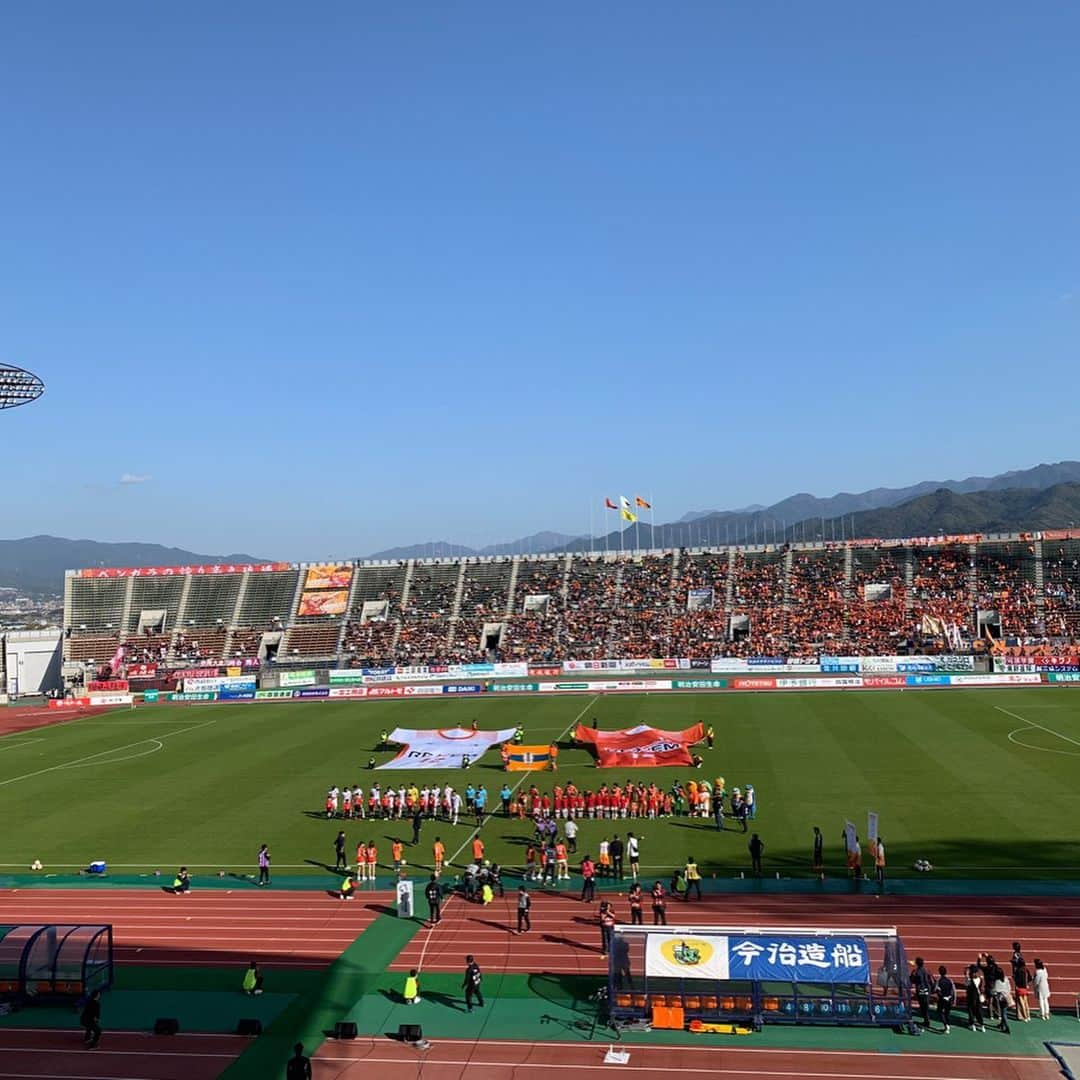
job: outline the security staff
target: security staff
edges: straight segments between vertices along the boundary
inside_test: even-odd
[[[433,874],[425,888],[425,895],[429,908],[429,922],[433,925],[437,925],[441,920],[441,902],[442,896],[440,887],[436,876]]]

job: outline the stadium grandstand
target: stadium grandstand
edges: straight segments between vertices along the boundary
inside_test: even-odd
[[[64,674],[107,665],[117,658],[145,673],[221,663],[288,666],[322,663],[356,667],[482,662],[494,660],[562,661],[566,659],[850,655],[914,652],[981,652],[1007,641],[1013,646],[1062,645],[1080,635],[1080,535],[1064,530],[1040,533],[730,548],[317,564],[271,564],[71,570],[65,580]]]

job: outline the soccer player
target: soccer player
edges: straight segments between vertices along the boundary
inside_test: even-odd
[[[479,866],[483,864],[485,848],[482,840],[479,836],[475,836],[472,842],[472,850],[473,862]]]
[[[401,867],[403,858],[403,849],[404,845],[400,839],[395,839],[392,843],[392,858],[395,871],[399,871]]]
[[[434,842],[432,852],[433,850],[434,873],[436,877],[441,875],[445,854],[445,847],[441,840],[437,835]]]

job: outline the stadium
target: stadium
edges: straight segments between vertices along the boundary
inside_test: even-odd
[[[655,1039],[692,1031],[691,1057],[726,1031],[785,1032],[781,1045],[838,1032],[918,1030],[919,1001],[905,969],[895,988],[880,987],[881,972],[923,953],[959,972],[982,952],[1006,957],[1017,938],[1053,972],[1056,1007],[1080,992],[1067,929],[1080,914],[1073,833],[1074,735],[1080,535],[1066,529],[1017,534],[481,558],[71,569],[65,576],[63,630],[6,643],[5,655],[25,679],[5,717],[3,804],[22,827],[8,839],[1,918],[10,925],[109,925],[108,993],[138,1030],[173,1018],[182,1031],[219,1039],[202,1075],[258,1076],[298,1038],[311,1048],[322,1030],[352,1035],[323,1042],[321,1068],[415,1069],[418,1052],[459,1069],[465,1020],[446,1013],[464,953],[475,956],[499,1005],[498,1041],[468,1043],[468,1060],[588,1066],[594,1040],[606,1038],[650,1063]],[[741,933],[748,941],[865,949],[868,973],[840,986],[771,968],[749,979],[699,982],[657,973],[650,940],[667,928],[629,926],[630,874],[607,876],[610,841],[635,834],[646,898],[659,882],[673,924],[692,928],[702,949]],[[595,904],[580,900],[584,858],[600,856],[597,894],[614,904],[616,950],[602,956]],[[1039,812],[994,826],[992,776],[1039,794]],[[371,1039],[399,1017],[399,982],[418,968],[426,1000],[401,1018],[407,1036],[388,1050]],[[38,780],[83,776],[79,815],[39,808]],[[353,884],[361,904],[338,906],[343,874],[332,859],[337,833],[344,832],[348,873],[360,844],[377,860]],[[253,999],[221,989],[254,956],[268,989]],[[564,868],[546,865],[542,822],[575,834]],[[531,891],[537,939],[517,936],[518,885]],[[193,883],[180,917],[163,906],[180,865]],[[863,1060],[816,1056],[805,1068],[856,1075]],[[443,920],[424,919],[426,889],[437,869]],[[986,813],[927,811],[928,792]],[[270,889],[259,883],[258,844],[272,851]],[[1009,1075],[1036,1075],[1045,1065],[1033,1050]],[[683,902],[690,862],[696,863],[701,897]],[[493,866],[499,891],[485,906],[478,890]],[[822,866],[812,864],[812,826],[823,831]],[[12,1002],[32,1000],[15,977],[5,984]],[[473,807],[480,786],[491,796],[486,815]],[[765,842],[758,864],[747,846],[753,835]]]

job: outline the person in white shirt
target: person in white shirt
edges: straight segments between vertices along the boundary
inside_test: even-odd
[[[452,824],[457,826],[458,822],[462,801],[460,794],[455,791],[452,794]]]
[[[406,790],[404,786],[402,786],[398,789],[397,812],[398,819],[402,819],[406,804]]]
[[[1048,972],[1042,960],[1037,958],[1034,961],[1035,970],[1032,989],[1038,1001],[1040,1016],[1044,1021],[1050,1020],[1050,986],[1048,978]]]
[[[577,850],[576,840],[577,840],[578,827],[576,823],[573,819],[568,819],[565,824],[564,829],[568,851],[571,854],[575,854]]]
[[[640,857],[639,840],[631,831],[627,837],[626,850],[627,856],[631,871],[632,880],[637,882],[639,874],[639,861]]]

